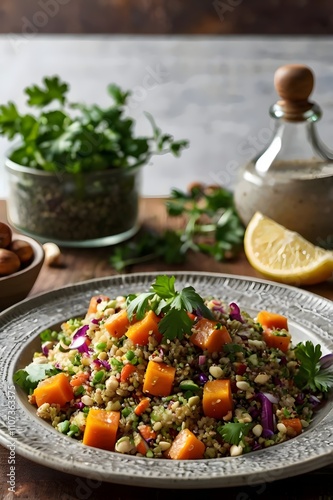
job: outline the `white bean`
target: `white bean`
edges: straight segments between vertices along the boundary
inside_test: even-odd
[[[254,426],[252,430],[253,434],[257,437],[260,437],[263,431],[263,427],[259,424],[258,424]]]
[[[155,422],[153,426],[153,430],[156,431],[162,430],[161,429],[162,427],[162,423],[160,422]]]
[[[129,439],[130,438],[126,436],[121,438],[120,438],[117,442],[115,446],[115,450],[120,453],[129,453],[133,447]]]
[[[236,382],[236,385],[238,389],[243,390],[245,391],[249,389],[250,387],[249,383],[245,381],[238,381],[240,382]]]
[[[87,395],[83,395],[85,396],[82,396],[81,400],[83,404],[87,406],[91,406],[93,405],[93,401],[91,397]]]
[[[191,407],[198,404],[200,401],[200,397],[198,396],[193,396],[188,399],[188,405]]]
[[[209,373],[216,379],[220,378],[223,374],[223,370],[218,366],[217,366],[214,365],[209,368]]]
[[[265,373],[259,373],[255,379],[254,380],[255,383],[260,384],[264,384],[269,380],[270,376]]]
[[[169,442],[161,441],[160,440],[159,445],[160,449],[163,451],[165,451],[170,448],[171,444]]]
[[[109,389],[114,391],[119,387],[119,383],[115,377],[113,376],[112,376],[108,378],[105,383],[106,387],[106,389]]]
[[[243,450],[242,446],[238,445],[232,445],[230,449],[230,456],[234,457],[242,455],[243,451]]]
[[[287,433],[287,429],[285,425],[282,423],[278,423],[277,426],[278,431],[282,434],[286,434]]]

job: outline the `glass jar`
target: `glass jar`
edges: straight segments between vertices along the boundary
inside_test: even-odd
[[[5,165],[9,180],[8,219],[10,223],[21,232],[37,239],[42,243],[51,241],[61,246],[74,247],[96,247],[116,244],[129,238],[137,232],[138,226],[139,198],[141,181],[141,167],[126,169],[113,169],[81,174],[68,174],[52,173],[21,166],[7,159]]]
[[[320,140],[316,128],[316,122],[321,118],[321,110],[317,104],[307,101],[313,87],[314,78],[311,69],[301,65],[288,65],[279,68],[275,74],[275,87],[282,99],[271,107],[270,114],[276,123],[273,136],[267,148],[258,155],[243,168],[234,190],[236,208],[244,224],[248,224],[254,213],[258,211],[289,229],[297,232],[316,245],[333,249],[333,155]]]

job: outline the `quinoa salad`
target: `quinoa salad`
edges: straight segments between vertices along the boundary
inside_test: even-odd
[[[100,294],[92,297],[83,316],[66,320],[55,330],[47,329],[40,334],[41,347],[29,365],[15,373],[14,382],[24,390],[38,417],[47,421],[59,432],[92,447],[141,457],[185,460],[235,457],[282,443],[299,435],[310,425],[317,409],[323,405],[333,384],[333,354],[322,355],[320,346],[308,341],[294,345],[286,317],[273,311],[260,310],[253,318],[239,304],[226,302],[218,293],[216,297],[202,297],[190,286],[177,291],[174,277],[158,276],[146,293],[112,297]]]

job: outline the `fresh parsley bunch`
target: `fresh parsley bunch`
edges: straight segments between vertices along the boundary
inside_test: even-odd
[[[171,135],[163,133],[156,125],[151,114],[145,113],[152,126],[152,135],[148,137],[136,137],[134,130],[135,121],[130,117],[125,116],[125,107],[131,91],[124,91],[115,84],[110,84],[107,89],[113,101],[108,107],[102,107],[95,104],[72,103],[68,101],[69,85],[55,76],[44,78],[41,86],[34,85],[25,89],[25,93],[28,97],[27,104],[31,111],[22,115],[13,102],[0,106],[0,134],[11,140],[17,139],[19,144],[10,155],[10,159],[21,165],[51,172],[60,172],[77,173],[116,168],[129,168],[146,164],[152,155],[168,153],[178,156],[189,143],[185,140],[175,141]]]

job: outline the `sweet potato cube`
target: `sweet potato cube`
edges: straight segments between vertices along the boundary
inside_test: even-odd
[[[127,314],[127,311],[124,309],[108,317],[104,324],[105,327],[109,334],[113,337],[119,338],[125,335],[130,324]]]
[[[67,376],[63,373],[59,373],[40,382],[33,392],[38,407],[45,403],[54,404],[58,404],[62,407],[73,399],[73,389],[71,385]]]
[[[222,419],[227,413],[233,409],[233,404],[231,387],[230,380],[226,379],[216,379],[218,380],[209,381],[204,385],[203,396],[203,409],[205,416],[211,417],[217,419]]]
[[[226,327],[221,325],[216,321],[209,320],[202,317],[194,326],[194,333],[191,335],[190,340],[193,344],[199,347],[203,350],[207,350],[209,353],[216,352],[220,352],[224,344],[227,344],[232,342],[230,335]]]
[[[298,435],[301,434],[303,429],[302,424],[300,418],[290,418],[288,419],[282,419],[282,423],[286,426],[288,435],[293,437]]]
[[[101,294],[99,295],[98,295],[91,297],[86,316],[87,317],[97,312],[97,308],[98,304],[102,301],[107,301],[111,300],[106,296],[102,294]]]
[[[283,329],[288,330],[288,321],[286,317],[282,315],[275,313],[263,310],[258,313],[257,318],[257,322],[261,324],[264,329],[268,328],[269,329]]]
[[[171,394],[173,384],[176,371],[176,369],[164,363],[160,362],[160,363],[150,360],[147,367],[144,379],[143,390],[144,393],[148,393],[155,396],[167,396]]]
[[[162,339],[162,335],[158,330],[158,325],[160,318],[151,310],[147,312],[147,313],[143,319],[138,321],[130,326],[126,332],[126,336],[132,340],[134,344],[138,345],[143,346],[147,345],[149,340],[149,335],[153,334],[159,343]]]
[[[203,457],[205,451],[205,447],[204,443],[197,438],[189,429],[182,429],[178,434],[174,440],[168,452],[168,456],[172,459],[182,460],[195,459],[199,459]]]
[[[88,414],[83,439],[83,444],[97,448],[112,451],[114,451],[118,428],[120,417],[120,412],[114,411],[108,411],[103,409],[91,408]]]
[[[273,348],[279,349],[283,352],[287,352],[289,348],[291,338],[290,335],[284,334],[280,334],[278,331],[269,329],[268,328],[264,330],[263,335],[263,339],[268,347]]]

